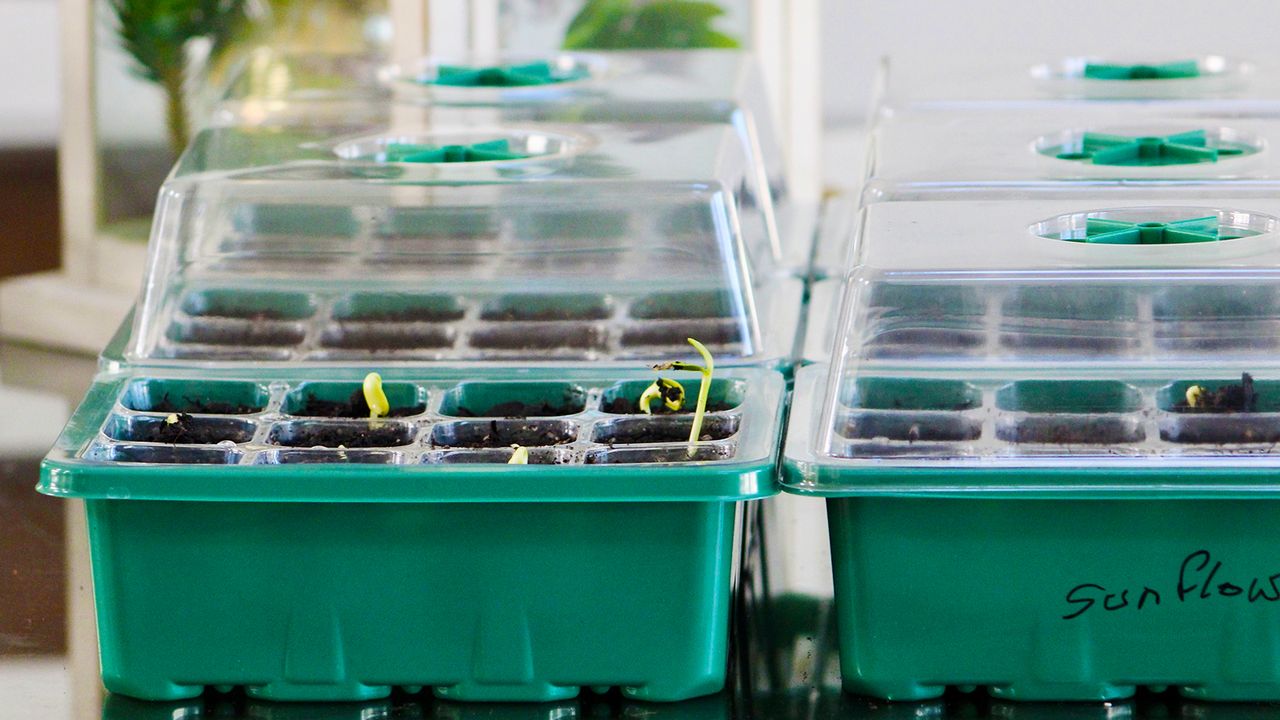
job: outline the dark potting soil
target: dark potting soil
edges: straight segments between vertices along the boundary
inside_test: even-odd
[[[121,462],[131,462],[193,465],[198,464],[226,464],[235,462],[235,455],[221,448],[203,448],[172,444],[165,446],[121,446],[114,449],[112,459]]]
[[[617,397],[602,402],[602,410],[607,413],[616,414],[641,414],[638,402],[632,399],[623,397]],[[683,414],[692,414],[696,407],[696,395],[692,397],[686,395],[685,404],[681,410],[675,411],[670,410],[659,401],[655,400],[651,406],[651,414],[658,415]],[[736,406],[725,402],[708,399],[706,413],[726,412]]]
[[[695,337],[708,346],[729,345],[742,342],[742,332],[734,320],[704,320],[702,321],[642,323],[624,328],[620,341],[623,347],[651,346],[658,347],[678,347],[687,348],[686,338]]]
[[[220,402],[205,401],[187,396],[183,397],[181,403],[174,403],[169,393],[165,393],[159,400],[147,409],[151,412],[177,413],[220,414],[248,414],[256,412],[261,408],[249,405]]]
[[[283,310],[268,308],[250,310],[244,309],[233,309],[211,308],[204,312],[196,313],[191,313],[193,317],[225,318],[253,321],[283,320],[290,319],[290,315]]]
[[[324,332],[320,343],[326,347],[359,350],[395,350],[448,348],[454,344],[454,339],[448,328],[439,326],[380,327],[364,328],[348,325]]]
[[[639,422],[611,427],[609,437],[601,439],[608,444],[628,444],[682,442],[688,441],[689,428],[687,423],[676,424],[668,423],[647,423]],[[699,441],[723,440],[734,434],[735,428],[731,418],[719,417],[706,417],[704,421]]]
[[[434,323],[460,320],[464,315],[464,311],[459,308],[409,308],[400,310],[371,310],[347,317],[342,318],[343,321],[354,322],[430,322]]]
[[[481,320],[498,321],[529,321],[544,322],[590,320],[602,320],[609,316],[608,309],[603,307],[588,307],[575,311],[559,308],[552,308],[532,311],[514,307],[509,307],[496,310],[485,310],[481,316]]]
[[[497,417],[521,419],[531,417],[546,417],[572,415],[581,411],[581,405],[575,404],[569,404],[557,406],[545,401],[538,403],[526,403],[519,401],[507,401],[491,406],[483,415],[464,406],[458,407],[454,414],[461,417]]]
[[[1017,443],[1069,444],[1115,444],[1139,442],[1144,438],[1142,427],[1120,418],[1027,418],[1015,425],[997,428],[997,436],[1003,441]]]
[[[1083,337],[1064,334],[1025,332],[1007,332],[1001,335],[1001,342],[1004,347],[1031,351],[1038,350],[1076,354],[1092,354],[1137,346],[1139,340],[1135,337]]]
[[[136,425],[128,439],[136,441],[172,444],[215,444],[228,440],[239,442],[247,438],[238,437],[242,434],[230,429],[225,425],[215,425],[201,422],[187,413],[174,413],[159,422]]]
[[[1216,445],[1274,443],[1280,442],[1280,421],[1269,418],[1238,418],[1220,417],[1211,419],[1207,417],[1202,416],[1176,419],[1173,423],[1161,428],[1161,438],[1170,442],[1194,444],[1212,444]]]
[[[593,349],[606,349],[605,335],[599,328],[589,325],[566,326],[551,326],[534,330],[512,326],[492,326],[475,331],[471,336],[471,345],[476,348],[487,349],[520,350]]]
[[[175,337],[180,342],[219,345],[262,346],[278,347],[300,344],[305,339],[305,329],[293,324],[270,322],[259,323],[255,322],[226,325],[201,322],[194,322],[179,329]]]
[[[297,447],[357,448],[398,446],[408,444],[412,439],[399,425],[381,424],[373,421],[364,426],[350,426],[304,425],[296,427],[286,438],[276,438],[280,443],[288,446]]]
[[[506,464],[510,458],[511,453],[498,448],[480,448],[478,449],[453,449],[440,460],[443,464]],[[556,465],[573,464],[573,456],[568,453],[546,452],[539,452],[539,448],[529,448],[528,465]]]
[[[1257,397],[1252,376],[1248,373],[1242,373],[1241,383],[1224,385],[1215,390],[1205,389],[1200,402],[1194,407],[1188,404],[1185,397],[1172,407],[1175,413],[1245,413],[1256,412]]]
[[[369,418],[370,410],[362,389],[356,389],[345,402],[325,400],[312,395],[307,395],[302,407],[293,413],[300,416],[319,417]],[[392,407],[387,417],[402,417],[416,414],[422,411],[420,407]]]
[[[860,439],[870,439],[883,438],[914,443],[919,441],[946,442],[973,440],[981,436],[982,424],[978,419],[964,416],[951,416],[925,415],[910,417],[871,412],[853,414],[847,421],[840,433],[846,437]]]
[[[733,451],[729,448],[718,446],[701,446],[696,449],[694,457],[690,458],[685,447],[669,447],[659,448],[614,448],[599,452],[589,453],[584,460],[585,465],[618,463],[629,464],[713,461],[726,459],[732,457]]]
[[[526,423],[492,420],[487,423],[463,423],[449,427],[440,427],[433,437],[433,444],[442,447],[475,448],[502,448],[517,445],[528,447],[542,447],[572,442],[576,436],[572,428],[556,422],[530,422]]]

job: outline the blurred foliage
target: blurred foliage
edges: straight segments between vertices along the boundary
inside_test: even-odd
[[[740,48],[739,40],[714,28],[712,24],[726,12],[716,3],[704,0],[588,0],[567,27],[564,49],[657,49]]]
[[[186,75],[188,42],[202,38],[209,42],[209,58],[216,58],[244,28],[246,0],[107,0],[117,19],[117,31],[122,47],[134,60],[133,72],[140,77],[161,86],[166,93],[169,142],[176,155],[187,142],[188,131],[186,113],[183,101],[183,91]]]
[[[116,14],[122,47],[131,55],[135,62],[134,72],[144,79],[162,84],[175,75],[181,77],[185,67],[185,46],[188,41],[198,38],[207,38],[211,43],[211,53],[216,54],[234,38],[244,19],[245,0],[108,0]]]

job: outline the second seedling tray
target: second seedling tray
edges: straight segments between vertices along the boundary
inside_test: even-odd
[[[787,491],[827,498],[844,688],[896,701],[939,697],[949,687],[984,687],[996,697],[1018,700],[1106,700],[1132,695],[1140,685],[1210,700],[1280,700],[1274,603],[1280,602],[1273,523],[1280,504],[1280,374],[1274,344],[1280,322],[1276,252],[1280,236],[1275,201],[1238,199],[1218,208],[1162,204],[1111,208],[1100,195],[1086,201],[877,203],[864,207],[831,343],[831,361],[799,370],[785,459]]]

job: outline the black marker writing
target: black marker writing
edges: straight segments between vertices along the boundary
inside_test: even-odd
[[[1280,602],[1280,572],[1266,577],[1253,577],[1246,584],[1239,578],[1226,579],[1230,573],[1222,561],[1216,560],[1208,550],[1201,549],[1188,554],[1180,563],[1174,588],[1179,604],[1240,597],[1250,603],[1265,602]],[[1115,591],[1097,583],[1081,583],[1071,588],[1064,597],[1070,612],[1061,616],[1065,620],[1072,620],[1099,606],[1102,612],[1140,611],[1162,605],[1163,596],[1159,590],[1143,585],[1139,591],[1135,583]],[[1136,602],[1129,599],[1136,594]]]

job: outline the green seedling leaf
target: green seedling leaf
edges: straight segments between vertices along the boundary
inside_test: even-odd
[[[645,414],[651,414],[652,401],[660,399],[665,407],[672,412],[679,411],[683,406],[685,391],[683,385],[674,380],[660,377],[642,393],[639,402],[640,409]]]
[[[714,28],[712,23],[726,13],[717,3],[703,0],[588,0],[568,27],[564,44],[566,49],[659,49],[730,48],[741,47],[738,40]]]

